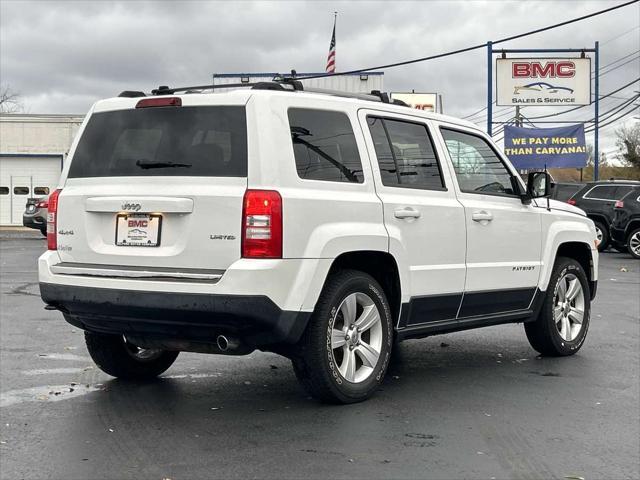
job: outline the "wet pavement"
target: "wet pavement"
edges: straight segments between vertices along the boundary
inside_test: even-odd
[[[584,347],[576,356],[558,359],[540,358],[529,346],[521,325],[500,326],[406,342],[398,347],[384,385],[371,401],[351,406],[327,406],[310,399],[296,381],[287,359],[257,351],[248,357],[223,357],[185,353],[157,382],[129,383],[112,379],[95,368],[85,349],[81,331],[64,322],[60,313],[45,311],[38,294],[36,258],[47,247],[39,233],[0,234],[1,295],[0,307],[0,478],[31,478],[189,479],[194,478],[506,478],[517,479],[564,478],[640,478],[640,262],[623,253],[602,254],[598,297],[593,308],[591,328]]]

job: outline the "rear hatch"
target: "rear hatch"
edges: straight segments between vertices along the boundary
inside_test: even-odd
[[[99,112],[91,116],[78,142],[58,204],[57,225],[58,252],[62,261],[82,264],[183,269],[225,269],[240,257],[242,201],[247,185],[247,127],[245,107],[237,105],[201,106],[181,106],[179,101],[172,106],[158,106]]]

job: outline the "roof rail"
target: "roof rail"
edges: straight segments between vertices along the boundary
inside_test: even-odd
[[[152,90],[152,95],[168,95],[173,94],[177,92],[183,92],[196,93],[196,91],[209,90],[213,90],[223,88],[228,88],[251,87],[257,84],[255,83],[241,83],[239,84],[228,84],[206,85],[184,87],[170,88],[167,86],[160,86],[156,89]]]
[[[212,90],[226,88],[250,87],[251,89],[258,90],[286,91],[291,92],[302,91],[348,98],[354,98],[362,100],[380,102],[395,105],[409,107],[405,102],[398,100],[391,100],[388,93],[377,90],[373,90],[369,93],[354,93],[336,90],[313,88],[305,88],[301,81],[296,79],[296,73],[293,69],[290,76],[275,77],[272,81],[266,81],[251,83],[204,85],[187,87],[171,88],[167,86],[161,86],[151,91],[152,95],[170,95],[178,92],[193,93],[200,93],[204,90]]]

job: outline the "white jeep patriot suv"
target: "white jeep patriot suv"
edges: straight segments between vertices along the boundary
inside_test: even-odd
[[[581,348],[589,328],[590,304],[596,294],[598,257],[594,224],[578,208],[546,198],[551,184],[545,171],[529,174],[528,187],[491,139],[470,122],[408,108],[377,92],[370,96],[304,91],[295,80],[218,93],[162,88],[149,95],[134,91],[96,103],[88,114],[65,163],[58,189],[49,198],[48,251],[39,258],[40,290],[47,309],[60,310],[68,322],[84,330],[88,351],[101,370],[115,377],[141,379],[157,376],[169,368],[181,351],[239,355],[258,349],[290,357],[297,376],[314,397],[339,404],[360,401],[372,395],[383,380],[395,341],[512,322],[523,322],[529,343],[542,355],[571,355]]]

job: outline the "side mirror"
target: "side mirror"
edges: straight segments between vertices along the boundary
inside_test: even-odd
[[[529,172],[527,180],[527,186],[526,195],[527,199],[547,197],[551,195],[552,182],[551,177],[548,172]]]

